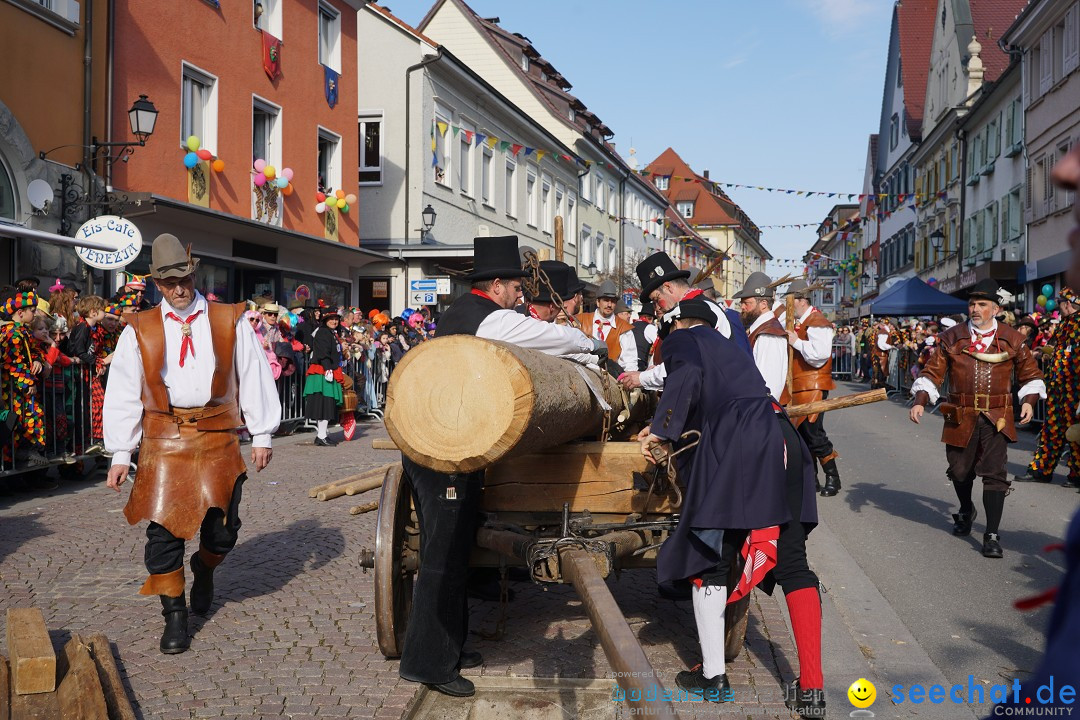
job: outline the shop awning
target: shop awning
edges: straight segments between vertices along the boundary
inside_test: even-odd
[[[115,247],[109,244],[92,241],[85,241],[74,238],[45,231],[36,230],[13,224],[0,222],[0,237],[6,237],[16,239],[26,239],[72,247],[84,247],[98,250],[115,251]]]

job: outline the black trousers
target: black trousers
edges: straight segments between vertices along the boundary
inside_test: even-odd
[[[834,450],[833,446],[827,435],[823,426],[824,413],[819,413],[812,423],[807,417],[798,427],[798,432],[805,441],[812,454],[815,458],[823,458],[832,454]],[[827,389],[823,394],[823,400],[828,397]]]
[[[200,544],[209,552],[220,555],[226,555],[235,546],[242,523],[239,517],[239,510],[242,494],[242,487],[247,475],[241,475],[236,482],[227,513],[216,507],[208,510],[202,522],[200,530]],[[150,574],[165,574],[179,569],[184,566],[185,544],[184,539],[175,537],[172,533],[159,524],[152,521],[146,529],[147,541],[144,553],[145,566]]]
[[[483,472],[455,475],[440,473],[420,466],[402,456],[406,480],[412,488],[419,523],[421,565],[416,578],[412,608],[399,667],[399,676],[410,681],[434,684],[448,683],[457,676],[461,652],[468,632],[467,573],[469,556],[474,543],[483,484]]]
[[[982,477],[985,490],[1004,492],[1009,490],[1011,482],[1008,478],[1006,467],[1007,460],[1008,438],[995,427],[984,415],[980,414],[977,419],[970,439],[966,447],[946,445],[946,456],[948,463],[947,477],[955,483],[973,482],[976,476]]]
[[[806,587],[818,587],[818,578],[808,565],[806,550],[807,527],[799,519],[802,513],[804,486],[801,446],[798,434],[789,419],[777,414],[787,447],[788,463],[786,474],[786,498],[792,520],[780,526],[780,531],[777,543],[777,563],[771,574],[771,579],[767,578],[761,587],[771,594],[773,583],[778,584],[786,594]],[[747,534],[747,530],[725,530],[722,542],[721,558],[715,569],[701,574],[704,585],[726,586],[728,574],[732,564],[740,553]]]

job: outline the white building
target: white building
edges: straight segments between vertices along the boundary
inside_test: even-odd
[[[518,235],[520,245],[534,247],[542,259],[560,258],[574,266],[579,254],[574,239],[580,205],[577,183],[584,164],[574,152],[455,55],[377,5],[369,4],[358,15],[358,80],[360,103],[359,131],[362,139],[360,202],[365,211],[360,244],[385,252],[397,261],[367,266],[359,285],[360,307],[388,307],[395,313],[421,302],[410,289],[410,281],[449,275],[455,282],[452,293],[438,298],[443,305],[467,287],[459,278],[471,267],[474,236]],[[565,244],[556,247],[557,217],[565,227]]]

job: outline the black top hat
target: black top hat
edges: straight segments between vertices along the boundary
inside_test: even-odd
[[[474,238],[474,267],[472,273],[466,276],[467,281],[474,282],[499,278],[519,278],[527,276],[528,272],[522,269],[518,248],[518,236],[479,237]]]
[[[677,279],[687,279],[692,274],[687,270],[680,270],[665,252],[656,252],[637,265],[636,270],[641,286],[640,298],[647,298],[665,282]]]
[[[578,277],[575,272],[572,271],[568,279],[568,291],[570,295],[574,295],[583,292],[588,285]]]
[[[699,319],[710,325],[714,325],[717,321],[715,313],[705,299],[699,296],[692,298],[682,300],[676,307],[674,311],[670,316],[671,320],[686,319]]]
[[[16,286],[22,286],[24,285],[31,286],[35,289],[40,286],[40,279],[35,276],[25,276],[16,280]]]
[[[652,302],[643,302],[640,310],[638,314],[640,318],[642,316],[654,317],[656,316],[655,307]]]
[[[551,288],[542,282],[539,283],[537,294],[530,299],[531,302],[546,303],[556,302],[552,296],[552,288],[562,300],[566,300],[572,295],[571,288],[572,282],[571,277],[576,278],[571,267],[562,261],[546,260],[539,263],[541,269],[547,276],[551,284]]]
[[[985,299],[1000,304],[1000,300],[998,295],[1000,288],[999,284],[991,278],[985,278],[969,289],[968,294],[968,299]]]

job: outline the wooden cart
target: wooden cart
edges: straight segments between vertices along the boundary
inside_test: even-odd
[[[481,522],[469,567],[525,567],[537,583],[573,583],[583,599],[613,668],[639,671],[646,669],[627,662],[647,660],[602,579],[617,571],[655,567],[657,551],[676,526],[683,494],[680,483],[670,484],[666,473],[646,461],[637,442],[588,442],[567,444],[535,454],[514,457],[495,464],[486,470]],[[399,657],[410,615],[414,576],[421,563],[418,526],[409,487],[398,464],[387,471],[381,494],[374,551],[364,551],[361,564],[375,571],[375,611],[379,649],[387,658]],[[748,596],[728,606],[726,656],[733,661],[743,647],[749,604]],[[734,566],[729,581],[733,587],[742,568]]]

